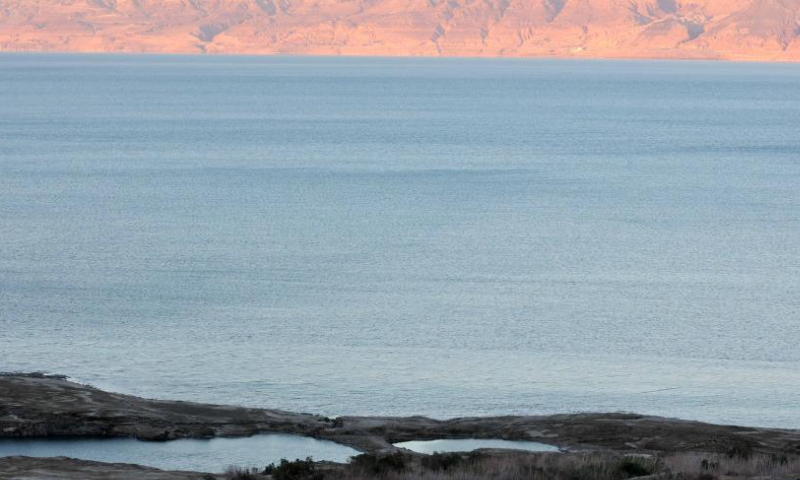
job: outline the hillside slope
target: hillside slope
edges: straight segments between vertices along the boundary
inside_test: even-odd
[[[53,51],[262,53],[378,55],[521,56],[668,58],[712,58],[746,60],[800,60],[800,0],[556,0],[0,0],[0,51]]]

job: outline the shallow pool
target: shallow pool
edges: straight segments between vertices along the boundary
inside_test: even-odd
[[[128,438],[91,439],[0,439],[0,457],[18,455],[40,457],[60,456],[114,463],[133,463],[171,470],[188,470],[220,473],[229,465],[252,467],[263,467],[282,458],[293,459],[311,456],[316,460],[344,462],[350,457],[361,453],[353,449],[333,442],[292,435],[278,434],[265,434],[242,438],[183,439],[166,442],[146,442]]]
[[[426,454],[430,454],[436,452],[466,452],[486,448],[499,449],[522,450],[537,452],[559,452],[558,447],[541,443],[528,441],[518,441],[494,439],[438,439],[440,440],[420,441],[411,441],[396,443],[393,445],[416,452]]]

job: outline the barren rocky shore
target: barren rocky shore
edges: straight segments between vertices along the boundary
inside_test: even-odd
[[[182,438],[201,438],[217,436],[245,436],[263,432],[290,433],[335,441],[369,453],[386,454],[399,450],[391,444],[402,441],[444,438],[496,438],[538,441],[556,445],[566,451],[584,451],[614,453],[650,453],[705,452],[721,454],[743,452],[771,455],[797,455],[800,451],[800,431],[715,425],[698,422],[622,413],[537,416],[476,417],[439,420],[422,417],[341,417],[333,419],[311,414],[174,401],[151,400],[103,391],[93,387],[72,382],[64,377],[39,374],[2,374],[0,378],[0,437],[10,438],[33,437],[134,437],[144,440],[161,441]],[[50,477],[46,472],[84,472],[83,478],[159,478],[165,472],[136,466],[116,465],[60,459],[30,459],[22,457],[0,458],[0,478],[73,478],[68,475]],[[174,473],[168,478],[184,478],[195,473]]]
[[[395,442],[443,438],[496,438],[541,441],[571,450],[658,451],[700,451],[719,452],[734,448],[743,448],[766,453],[800,453],[800,431],[715,425],[698,422],[622,413],[595,413],[543,416],[473,417],[439,420],[422,417],[364,417],[348,416],[332,419],[312,414],[175,401],[159,401],[103,391],[93,387],[72,382],[63,377],[38,374],[5,374],[0,377],[0,437],[32,437],[77,436],[132,437],[155,441],[182,438],[203,438],[217,436],[246,436],[264,432],[290,433],[335,441],[368,452],[391,451]]]

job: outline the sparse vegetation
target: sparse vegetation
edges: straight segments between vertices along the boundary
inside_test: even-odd
[[[733,441],[728,448],[726,453],[729,458],[735,458],[747,460],[754,452],[752,446],[748,443],[741,441]]]
[[[646,477],[661,480],[715,480],[736,478],[791,479],[800,478],[800,461],[794,456],[761,454],[750,452],[747,457],[731,457],[727,453],[711,454],[686,452],[662,456],[632,456],[596,453],[536,454],[471,454],[439,453],[428,456],[413,456],[401,453],[386,455],[363,454],[353,458],[349,464],[339,466],[325,465],[321,468],[310,459],[292,461],[282,460],[280,464],[268,466],[259,476],[247,470],[228,470],[230,480],[250,480],[271,475],[273,480],[373,480],[377,479],[398,480],[626,480]]]
[[[619,461],[618,470],[623,478],[628,478],[646,476],[655,473],[657,464],[658,463],[649,458],[643,457],[624,457]]]
[[[278,465],[271,464],[264,469],[263,475],[271,475],[274,480],[322,480],[323,474],[317,470],[316,465],[311,457],[307,457],[304,461],[299,459],[292,461],[283,458]]]
[[[385,475],[389,473],[396,473],[405,471],[409,463],[410,457],[402,453],[398,452],[393,454],[385,455],[363,454],[353,457],[349,465],[349,469],[364,474],[381,475]]]
[[[230,480],[256,480],[259,478],[257,474],[258,473],[257,469],[248,469],[236,466],[228,466],[225,471],[226,477]]]
[[[465,459],[463,455],[458,453],[453,453],[435,452],[434,454],[423,457],[421,461],[421,464],[424,469],[435,471],[447,471],[462,463]]]

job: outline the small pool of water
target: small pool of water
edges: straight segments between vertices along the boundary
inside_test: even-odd
[[[416,452],[426,454],[431,454],[437,452],[468,452],[479,449],[487,448],[500,449],[523,450],[537,452],[559,452],[558,447],[541,443],[528,441],[518,441],[494,439],[438,439],[440,440],[420,441],[411,441],[396,443],[393,445]]]
[[[128,438],[91,439],[0,439],[0,457],[9,456],[51,457],[60,456],[113,463],[132,463],[170,470],[187,470],[216,473],[221,472],[229,465],[262,468],[270,463],[278,462],[283,458],[292,459],[312,457],[316,460],[346,462],[349,457],[360,454],[356,450],[333,442],[294,435],[276,434],[263,434],[250,437],[237,438],[183,439],[166,442],[146,442]]]

